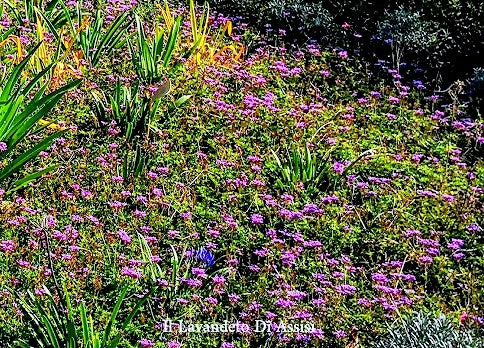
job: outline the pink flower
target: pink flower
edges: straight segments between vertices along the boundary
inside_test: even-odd
[[[335,286],[336,293],[337,292],[343,295],[351,295],[355,293],[357,289],[353,286],[348,284],[343,284]]]
[[[190,212],[182,212],[184,213],[180,213],[180,218],[181,216],[184,220],[188,220],[192,218],[192,213]]]
[[[394,103],[395,104],[400,102],[400,99],[396,97],[390,96],[388,99],[388,100],[390,103]]]
[[[154,342],[150,340],[146,339],[141,339],[139,342],[141,346],[147,348],[152,347],[154,346]]]
[[[453,250],[457,250],[461,249],[464,244],[464,240],[458,239],[456,239],[452,238],[452,241],[449,243],[447,245],[448,248]]]
[[[251,217],[251,222],[256,225],[261,224],[264,222],[264,219],[262,215],[258,214],[252,214]]]
[[[84,198],[88,198],[92,197],[92,193],[88,190],[82,189],[81,192],[82,197]]]
[[[341,174],[343,173],[345,168],[343,164],[344,163],[338,162],[334,162],[333,167],[333,169],[336,173]]]
[[[117,211],[126,206],[127,206],[127,203],[122,202],[118,201],[113,201],[108,203],[111,209],[115,211]]]
[[[167,167],[159,167],[155,170],[162,175],[166,175],[169,174],[169,168]]]
[[[179,232],[174,230],[169,230],[167,233],[170,238],[175,238],[179,236]]]
[[[429,264],[433,263],[433,258],[430,256],[423,256],[419,258],[420,263],[425,264]]]
[[[455,253],[453,256],[455,260],[459,260],[465,257],[465,254],[461,253]]]
[[[24,268],[28,268],[30,267],[30,263],[27,261],[22,260],[18,260],[17,263],[20,267]]]
[[[240,300],[240,296],[239,296],[235,294],[229,294],[228,297],[230,302],[233,303],[238,303]]]
[[[123,267],[120,273],[122,275],[130,277],[135,279],[139,279],[142,277],[142,273],[134,268],[126,267],[127,266]]]
[[[41,288],[36,288],[34,291],[35,295],[39,297],[40,297],[44,296],[47,292],[46,293],[45,289]]]
[[[4,240],[0,242],[0,250],[4,252],[13,252],[15,249],[15,243],[11,240]]]
[[[121,228],[118,232],[118,235],[121,240],[122,241],[126,244],[130,244],[131,242],[131,237],[122,229]]]
[[[138,210],[137,208],[133,213],[134,216],[138,218],[145,218],[147,216],[146,212]]]
[[[336,338],[341,339],[345,338],[347,335],[345,331],[341,330],[336,330],[338,331],[334,331],[333,334]]]
[[[124,178],[120,176],[113,176],[112,179],[112,181],[118,183],[122,183],[124,182]]]
[[[345,59],[349,56],[348,55],[347,51],[343,51],[345,50],[341,51],[337,54],[341,57],[339,58]]]
[[[213,283],[219,285],[225,285],[225,281],[226,281],[225,277],[221,275],[216,275],[212,280]]]
[[[451,195],[447,194],[442,194],[442,198],[446,201],[451,203],[455,201],[455,197]]]
[[[47,215],[46,218],[46,222],[48,227],[52,228],[56,226],[57,225],[57,221],[56,220],[53,216],[49,215]]]
[[[158,174],[154,172],[150,171],[149,173],[148,171],[148,175],[147,173],[148,178],[152,179],[156,179],[158,178]]]
[[[153,195],[157,196],[158,197],[162,196],[163,194],[163,190],[158,188],[153,188],[152,191]]]

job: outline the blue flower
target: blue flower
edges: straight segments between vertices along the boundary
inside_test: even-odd
[[[194,255],[197,260],[204,263],[209,267],[213,266],[215,262],[215,258],[210,252],[210,251],[203,247],[196,251],[195,255]]]

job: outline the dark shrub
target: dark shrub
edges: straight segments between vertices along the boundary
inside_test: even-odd
[[[374,39],[380,34],[391,32],[395,35],[406,38],[408,44],[402,57],[403,61],[412,61],[429,71],[428,77],[434,79],[442,89],[463,75],[472,73],[472,68],[477,66],[482,48],[480,19],[483,11],[482,2],[477,0],[465,1],[446,0],[442,1],[418,0],[387,1],[331,0],[326,1],[296,0],[273,0],[269,1],[243,0],[210,0],[211,6],[229,15],[241,16],[247,21],[263,29],[269,24],[276,30],[280,28],[287,31],[286,42],[301,42],[310,37],[327,44],[351,46],[355,49],[361,49],[363,54],[370,57],[382,48]],[[346,22],[352,25],[349,31],[341,30],[341,25]],[[353,34],[361,34],[362,38],[355,41]],[[382,41],[389,37],[382,36],[378,38]]]

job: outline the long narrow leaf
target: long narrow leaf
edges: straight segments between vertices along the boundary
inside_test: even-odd
[[[181,22],[182,17],[178,17],[175,22],[170,32],[167,45],[166,46],[165,51],[162,57],[163,64],[164,68],[167,68],[169,64],[171,57],[173,53],[178,36],[180,28]]]
[[[43,150],[47,148],[52,144],[54,140],[60,136],[62,132],[58,132],[48,137],[42,141],[32,148],[28,150],[18,157],[12,162],[6,165],[7,166],[0,171],[0,180],[2,180],[19,170],[20,170],[23,165],[35,157]]]
[[[80,309],[81,321],[83,335],[83,339],[84,345],[87,345],[90,340],[90,332],[87,317],[85,308],[84,303],[81,302],[79,308]]]
[[[13,92],[13,88],[16,83],[20,80],[20,77],[26,65],[30,60],[30,59],[35,53],[42,43],[40,42],[36,44],[27,57],[22,60],[12,71],[10,77],[4,87],[0,96],[0,103],[5,102],[9,99],[16,96],[18,92]]]
[[[128,289],[128,285],[125,285],[120,295],[119,296],[111,315],[110,319],[104,333],[103,338],[101,345],[102,347],[106,344],[108,340],[114,323],[117,315],[120,309],[122,303],[127,293]]]
[[[27,185],[31,182],[58,167],[59,166],[51,166],[44,169],[30,174],[21,179],[17,180],[13,185],[13,188],[8,192],[10,193],[20,189],[21,188]]]
[[[19,115],[16,120],[16,124],[13,125],[9,135],[11,134],[9,141],[9,146],[14,146],[27,135],[28,132],[37,121],[46,116],[49,111],[53,108],[66,92],[76,87],[80,82],[80,80],[76,80],[58,89],[39,100],[37,104],[41,106],[40,108],[34,111],[32,110],[38,105],[30,105],[21,113]]]

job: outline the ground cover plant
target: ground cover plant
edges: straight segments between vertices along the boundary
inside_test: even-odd
[[[441,346],[482,347],[483,224],[484,208],[483,124],[480,112],[462,101],[459,91],[451,89],[447,101],[413,76],[413,68],[400,61],[397,70],[392,59],[369,62],[342,48],[324,47],[312,40],[298,46],[284,43],[284,29],[258,33],[239,18],[231,18],[191,1],[183,5],[129,1],[3,1],[0,8],[0,347],[400,347],[427,339]]]

